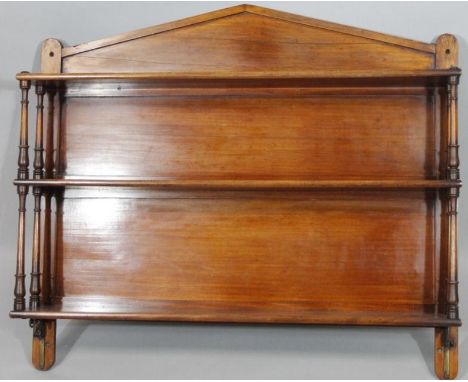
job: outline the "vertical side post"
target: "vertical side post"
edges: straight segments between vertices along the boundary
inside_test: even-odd
[[[458,287],[457,264],[457,202],[459,194],[459,187],[451,187],[440,194],[444,200],[443,207],[444,242],[444,248],[442,252],[445,257],[443,262],[447,264],[444,272],[446,279],[439,281],[444,284],[441,288],[445,293],[445,301],[441,301],[445,307],[445,313],[449,319],[458,319]],[[445,97],[446,113],[441,114],[446,116],[443,124],[446,129],[446,157],[444,161],[446,173],[445,178],[451,181],[456,181],[460,179],[458,150],[457,89],[459,78],[458,74],[449,78],[446,87]],[[435,328],[435,344],[434,363],[436,376],[441,379],[455,379],[458,372],[458,326],[448,326]],[[456,68],[458,64],[458,44],[454,35],[444,34],[437,38],[435,46],[435,69],[442,69]]]
[[[445,210],[446,214],[446,223],[448,237],[446,251],[447,255],[446,302],[446,314],[448,319],[459,320],[458,295],[457,244],[457,207],[459,192],[459,187],[450,187],[446,192],[447,201]],[[441,379],[454,379],[458,372],[458,327],[454,326],[435,328],[435,367],[436,375]],[[446,179],[452,181],[456,181],[460,179],[459,167],[458,140],[457,96],[458,76],[451,76],[447,84],[447,160]]]
[[[48,189],[44,194],[45,198],[43,235],[42,278],[39,273],[41,261],[40,250],[40,217],[41,189],[34,190],[35,200],[35,236],[33,252],[33,273],[36,272],[35,282],[30,285],[34,291],[32,304],[39,304],[39,297],[44,304],[49,303],[54,290],[51,269],[53,265],[51,257],[52,252],[51,235],[51,201],[54,191]],[[44,87],[41,83],[36,90],[38,97],[38,106],[36,132],[35,178],[39,179],[44,176],[48,178],[54,175],[54,111],[55,107],[54,98],[56,91],[55,87],[48,89],[47,129],[45,147],[45,162],[44,164],[42,139],[43,131],[43,105]],[[56,320],[34,320],[29,324],[33,327],[32,364],[39,370],[45,371],[51,368],[55,362],[56,342]],[[48,39],[43,42],[41,56],[41,73],[61,73],[62,47],[59,41],[54,39]],[[57,131],[61,130],[58,126]]]
[[[32,355],[32,363],[36,369],[43,371],[49,370],[53,365],[55,361],[56,351],[56,320],[30,320],[30,325],[33,330]]]
[[[14,300],[14,311],[20,311],[25,309],[25,296],[26,292],[25,281],[25,224],[26,202],[26,198],[28,191],[28,187],[23,185],[17,187],[17,191],[19,198],[19,214],[18,225],[17,248],[17,258],[15,279]],[[18,168],[17,178],[23,180],[29,179],[28,130],[28,104],[29,106],[28,93],[31,85],[30,81],[20,81],[20,87],[22,95],[21,102],[20,142],[19,145]]]
[[[457,253],[457,206],[459,194],[459,187],[452,187],[448,189],[447,214],[448,240],[447,298],[447,317],[450,319],[459,319],[458,304],[458,286]],[[459,78],[458,76],[451,76],[447,85],[448,115],[448,119],[447,172],[446,176],[448,180],[455,181],[460,180],[459,163],[458,127],[457,108],[457,89]]]
[[[434,355],[435,371],[436,374],[439,379],[455,379],[458,372],[458,327],[454,326],[444,327],[435,328],[435,351]]]
[[[41,303],[48,304],[52,296],[52,276],[51,272],[52,264],[52,246],[51,239],[52,233],[51,208],[53,191],[46,189],[44,192],[44,200],[43,239],[42,273],[41,284]],[[45,178],[51,178],[53,174],[54,135],[54,106],[56,91],[55,86],[46,89],[47,99],[47,119],[45,139],[45,145],[44,174]]]
[[[43,245],[41,289],[42,302],[47,304],[52,302],[55,292],[55,263],[56,259],[55,242],[55,230],[54,226],[56,222],[52,213],[52,208],[53,200],[56,190],[46,189],[44,191],[44,208]],[[47,127],[45,139],[45,161],[44,176],[47,178],[52,178],[56,176],[56,154],[58,156],[58,147],[60,128],[60,98],[58,92],[58,85],[53,85],[47,88],[48,105],[47,114]],[[56,39],[50,38],[43,41],[41,52],[41,73],[61,73],[62,61],[62,44]]]
[[[459,192],[459,187],[455,186],[447,189],[446,193],[445,222],[447,233],[447,243],[446,249],[447,259],[446,282],[446,299],[445,303],[447,319],[459,320],[458,274],[457,255],[457,207]],[[458,144],[457,91],[459,77],[454,75],[449,78],[446,89],[447,109],[447,138],[446,179],[450,181],[460,181]],[[454,326],[435,328],[435,371],[437,376],[441,379],[454,379],[458,372],[458,328]]]
[[[40,187],[33,187],[34,203],[35,203],[34,212],[33,247],[30,292],[30,309],[37,309],[40,303],[40,295],[41,291],[40,278],[41,278],[40,265],[41,255],[40,257],[41,247],[40,239],[41,233],[41,200],[42,192]],[[37,99],[36,128],[35,150],[33,178],[36,180],[42,179],[43,175],[44,160],[43,157],[43,102],[45,90],[43,83],[37,82],[35,87],[36,91]]]

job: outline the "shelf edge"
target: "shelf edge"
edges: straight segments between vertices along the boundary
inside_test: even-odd
[[[386,78],[443,77],[461,74],[461,69],[457,68],[450,69],[416,70],[393,70],[371,71],[358,70],[356,71],[306,71],[270,72],[266,71],[262,72],[225,72],[221,71],[215,72],[150,72],[90,73],[63,73],[57,74],[21,72],[16,75],[16,79],[20,81],[72,81],[107,80],[125,80],[140,81],[163,80],[241,80],[268,79],[363,79],[367,78],[371,79]]]
[[[228,323],[251,324],[287,324],[310,325],[339,325],[362,326],[383,326],[406,327],[434,327],[461,326],[461,320],[457,319],[449,319],[441,317],[432,317],[431,315],[414,317],[407,319],[397,320],[390,317],[377,319],[370,317],[363,316],[359,317],[344,317],[341,319],[311,316],[310,318],[296,319],[289,319],[273,318],[269,320],[262,319],[258,320],[247,317],[242,318],[236,317],[228,318],[210,314],[201,314],[197,317],[182,314],[137,312],[133,313],[111,312],[80,312],[26,311],[10,311],[9,318],[32,319],[69,319],[92,320],[127,321],[156,321],[163,322]]]
[[[22,185],[36,187],[124,187],[147,188],[172,189],[228,189],[232,190],[237,189],[259,190],[268,189],[280,189],[284,190],[291,189],[336,189],[343,188],[348,189],[371,188],[401,188],[405,189],[410,188],[441,188],[462,187],[462,181],[434,180],[309,180],[302,181],[290,180],[182,180],[136,179],[62,179],[22,180],[17,179],[12,183],[17,186]]]

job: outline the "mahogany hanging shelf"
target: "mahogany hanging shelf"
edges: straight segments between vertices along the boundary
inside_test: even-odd
[[[22,97],[17,187],[19,198],[18,250],[13,318],[30,318],[33,329],[33,366],[45,371],[54,364],[56,319],[74,319],[317,324],[435,327],[435,368],[438,378],[455,378],[457,371],[458,286],[457,273],[457,201],[460,186],[457,121],[458,50],[455,38],[446,34],[429,44],[248,5],[241,5],[80,45],[63,48],[59,40],[49,39],[43,43],[41,73],[18,73]],[[29,190],[34,200],[32,262],[29,298],[27,302],[25,265],[26,199]],[[37,100],[34,158],[29,178],[28,137],[28,93],[33,84]]]

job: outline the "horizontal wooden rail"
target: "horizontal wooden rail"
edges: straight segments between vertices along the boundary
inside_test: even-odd
[[[116,80],[123,81],[127,80],[136,81],[169,80],[231,80],[280,79],[351,79],[355,78],[360,79],[371,78],[375,79],[384,78],[422,78],[447,77],[461,74],[461,70],[457,68],[452,69],[420,70],[395,70],[367,71],[360,70],[350,71],[316,70],[312,71],[258,72],[168,72],[112,73],[63,73],[59,74],[37,73],[31,73],[23,72],[16,75],[17,80],[44,81],[82,81],[105,80]]]
[[[121,299],[116,304],[113,298],[105,299],[65,298],[63,303],[42,306],[35,311],[29,310],[18,312],[10,311],[10,317],[17,318],[46,319],[120,320],[161,321],[190,321],[219,322],[289,324],[346,325],[389,326],[418,326],[431,327],[460,326],[461,322],[457,319],[448,319],[443,315],[433,313],[413,312],[394,312],[342,311],[326,310],[314,307],[313,303],[287,303],[271,304],[252,302],[247,303],[237,302],[228,303],[216,301],[149,301],[145,302]]]
[[[462,183],[460,181],[438,180],[414,180],[402,179],[380,180],[166,180],[149,178],[119,179],[89,179],[81,178],[66,179],[15,180],[14,184],[18,186],[23,185],[41,187],[133,187],[168,189],[226,189],[230,190],[241,189],[251,190],[276,189],[354,189],[391,188],[396,189],[400,188],[407,189],[461,187]]]

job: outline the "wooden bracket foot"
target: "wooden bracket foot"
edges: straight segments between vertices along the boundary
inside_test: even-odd
[[[439,379],[455,379],[458,372],[458,327],[443,327],[435,329],[435,355],[434,359],[435,365],[435,373]]]
[[[30,320],[30,325],[33,329],[32,359],[32,363],[36,369],[44,371],[49,370],[53,365],[55,361],[56,337],[56,320]]]

